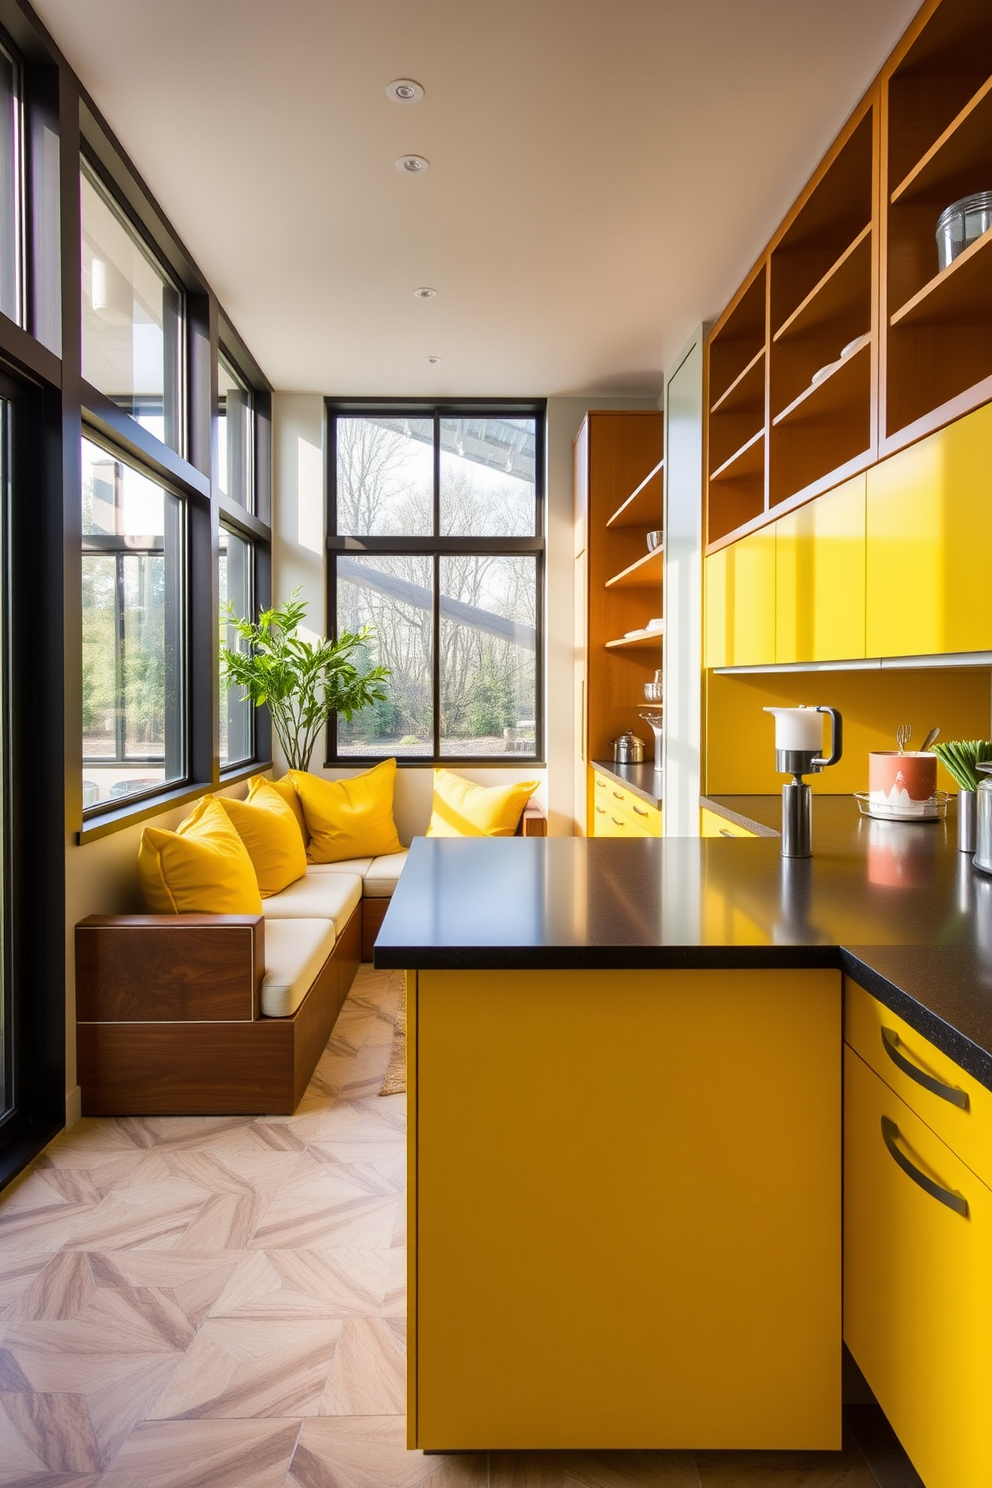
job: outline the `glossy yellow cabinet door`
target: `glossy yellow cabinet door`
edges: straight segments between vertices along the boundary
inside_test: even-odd
[[[992,409],[989,404],[870,469],[867,476],[866,649],[869,656],[915,655],[992,649]]]
[[[866,479],[863,474],[776,521],[776,662],[782,663],[852,659],[865,657],[865,523]]]
[[[851,1049],[845,1049],[845,1249],[844,1338],[927,1488],[988,1488],[992,1474],[992,1193]]]
[[[410,1004],[411,1234],[409,1445],[435,1449],[837,1448],[840,1444],[840,984],[834,971],[511,971],[419,971]]]
[[[710,556],[705,562],[705,614],[704,657],[706,667],[772,664],[775,660],[775,523]]]

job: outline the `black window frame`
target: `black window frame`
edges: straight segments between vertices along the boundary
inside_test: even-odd
[[[192,655],[190,629],[191,610],[189,590],[191,563],[190,535],[191,527],[189,492],[108,438],[84,419],[81,438],[104,450],[115,463],[126,465],[179,500],[179,531],[173,537],[178,552],[179,570],[175,613],[165,623],[173,632],[171,651],[179,674],[175,706],[179,712],[178,724],[169,735],[182,765],[176,773],[142,791],[127,792],[112,800],[81,807],[84,827],[130,805],[141,806],[164,795],[170,795],[191,785],[191,661]],[[82,534],[80,559],[83,563],[87,554],[112,556],[118,561],[129,555],[165,557],[167,534],[148,534],[140,540],[101,534]],[[152,763],[136,756],[116,757],[107,763]],[[83,769],[101,763],[102,757],[81,755]],[[121,649],[123,638],[119,626],[115,632],[115,659]],[[161,547],[149,541],[161,535]],[[121,562],[117,563],[119,585],[122,577]],[[168,773],[169,765],[168,751],[163,762]]]
[[[546,470],[546,399],[500,399],[330,398],[325,400],[327,471],[326,585],[328,625],[337,634],[337,558],[349,553],[386,556],[419,555],[430,557],[433,564],[433,632],[431,681],[433,745],[431,754],[396,757],[400,768],[468,767],[473,768],[544,768],[546,744],[545,713]],[[536,591],[535,711],[534,753],[462,754],[441,753],[440,601],[439,560],[448,555],[534,556]],[[433,458],[433,532],[414,537],[338,535],[337,527],[337,418],[366,416],[432,418],[434,427]],[[533,536],[498,537],[440,536],[440,419],[448,418],[535,419],[535,528]],[[336,716],[331,716],[326,734],[325,767],[372,766],[388,755],[339,754]]]
[[[92,385],[94,391],[146,433],[157,444],[161,444],[182,460],[189,459],[190,437],[190,330],[186,288],[181,279],[117,188],[116,184],[85,139],[81,146],[79,160],[80,183],[86,175],[125,229],[132,234],[139,248],[161,276],[176,299],[170,310],[175,324],[167,331],[163,326],[163,383],[162,402],[163,436],[161,440],[145,428],[132,408],[148,395],[135,394],[131,397],[132,409],[125,408],[121,402]],[[80,344],[80,366],[85,356],[85,337],[83,333]],[[80,239],[80,269],[82,264],[82,235]],[[80,221],[82,234],[82,209],[80,205]]]

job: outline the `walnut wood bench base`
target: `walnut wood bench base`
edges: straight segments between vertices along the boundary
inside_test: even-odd
[[[102,1019],[77,1023],[78,1074],[84,1115],[213,1115],[292,1114],[302,1097],[357,971],[361,955],[362,917],[357,907],[306,997],[292,1017],[267,1019],[257,1012],[258,987],[252,988],[248,970],[248,1016],[229,1016],[204,1020],[118,1021],[106,1018],[107,1007],[97,1009],[85,979],[104,970],[99,1000],[107,1004],[108,960],[85,947],[78,951],[80,1012],[102,1012]],[[93,919],[77,928],[77,947],[87,934],[122,927],[130,942],[136,931],[126,929],[126,919]],[[111,974],[125,959],[109,937]],[[134,967],[138,957],[132,951],[128,963]]]

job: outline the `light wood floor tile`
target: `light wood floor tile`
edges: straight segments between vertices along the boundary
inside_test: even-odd
[[[344,1322],[340,1341],[327,1381],[320,1413],[324,1415],[346,1416],[403,1415],[405,1408],[406,1374],[405,1332],[399,1320],[366,1317],[349,1319]]]
[[[8,1253],[0,1252],[0,1305],[7,1306],[16,1302],[39,1274],[51,1263],[52,1257],[49,1252],[25,1253],[12,1251]]]
[[[251,1242],[252,1248],[265,1250],[295,1248],[319,1249],[336,1248],[389,1247],[401,1201],[396,1198],[383,1198],[359,1193],[327,1195],[320,1183],[310,1182],[299,1186],[290,1184],[276,1196],[257,1228]]]
[[[382,1249],[349,1249],[301,1250],[250,1251],[246,1254],[211,1309],[211,1316],[267,1319],[290,1318],[342,1318],[373,1315],[384,1305],[390,1252]]]
[[[193,1328],[197,1328],[223,1290],[241,1259],[241,1254],[234,1251],[204,1252],[193,1254],[180,1251],[159,1252],[143,1249],[88,1254],[91,1271],[98,1286],[153,1288],[174,1301]]]
[[[106,1480],[111,1488],[120,1488],[114,1480],[123,1476],[145,1481],[146,1488],[282,1488],[299,1433],[299,1421],[238,1420],[147,1422],[138,1427],[122,1447]]]
[[[177,1418],[287,1418],[317,1414],[343,1324],[336,1320],[249,1320],[234,1318],[208,1318],[147,1418],[157,1420]]]
[[[485,1453],[431,1456],[405,1449],[405,1421],[398,1416],[343,1417],[311,1419],[304,1422],[288,1481],[292,1488],[487,1488],[487,1466]]]
[[[386,1288],[382,1303],[381,1311],[383,1316],[405,1318],[407,1299],[407,1258],[404,1246],[395,1246],[388,1253],[388,1266]]]

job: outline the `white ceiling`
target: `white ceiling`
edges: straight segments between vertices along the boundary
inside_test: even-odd
[[[32,0],[276,388],[332,394],[461,395],[656,394],[665,368],[698,321],[718,314],[919,6],[916,0],[242,0]],[[427,90],[422,102],[400,106],[386,98],[385,86],[396,77],[413,77]],[[393,164],[405,152],[427,156],[429,173],[404,177]],[[439,290],[432,302],[413,297],[423,284]]]

